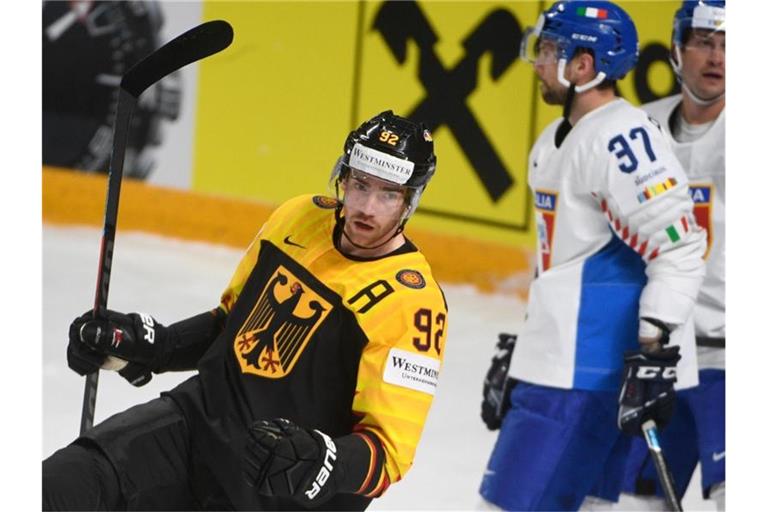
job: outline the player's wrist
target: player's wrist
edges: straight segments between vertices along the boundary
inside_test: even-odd
[[[669,337],[672,329],[665,323],[657,319],[650,317],[641,317],[639,321],[638,339],[641,351],[647,353],[652,353],[659,352],[669,341]]]

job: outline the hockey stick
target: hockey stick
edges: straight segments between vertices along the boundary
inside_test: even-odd
[[[128,132],[132,112],[142,92],[162,78],[186,65],[214,54],[228,47],[233,39],[233,29],[225,20],[215,20],[197,26],[177,37],[155,51],[130,68],[121,79],[113,135],[113,143],[109,169],[103,233],[101,242],[94,307],[94,318],[106,318],[107,302],[116,229],[117,215]],[[93,425],[99,371],[86,375],[80,430],[81,435]]]
[[[667,465],[659,442],[658,431],[656,424],[653,420],[649,420],[642,424],[643,433],[656,469],[665,497],[669,509],[673,511],[682,511],[682,505],[676,493],[672,476]]]

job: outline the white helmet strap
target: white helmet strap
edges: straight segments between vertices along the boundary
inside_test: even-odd
[[[593,79],[586,83],[581,85],[576,85],[574,89],[576,93],[584,92],[598,85],[604,81],[606,77],[605,73],[601,71]],[[566,87],[570,87],[571,83],[565,77],[565,69],[567,65],[567,62],[565,58],[561,58],[558,62],[558,69],[557,76],[559,83]]]

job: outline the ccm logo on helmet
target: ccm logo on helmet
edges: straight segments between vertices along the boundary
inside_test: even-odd
[[[571,37],[575,40],[591,42],[597,42],[597,39],[598,40],[596,36],[587,35],[583,34],[573,33]]]
[[[325,434],[317,430],[315,430],[324,440],[327,449],[326,450],[323,464],[315,477],[311,488],[305,492],[306,497],[311,500],[315,498],[329,478],[334,468],[333,464],[331,462],[336,460],[337,456],[336,454],[337,450],[335,444],[331,438]]]
[[[660,373],[664,380],[668,380],[672,379],[676,377],[676,368],[670,367],[666,367],[662,373],[660,366],[639,366],[636,373],[638,379],[654,379],[658,377]]]

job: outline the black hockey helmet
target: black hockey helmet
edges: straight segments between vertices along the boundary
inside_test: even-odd
[[[344,152],[338,159],[332,173],[329,185],[334,188],[340,207],[343,203],[339,193],[339,181],[344,179],[351,169],[406,187],[408,191],[408,206],[403,215],[401,229],[405,222],[415,211],[426,186],[435,173],[436,161],[431,133],[424,123],[417,123],[387,110],[366,121],[348,135],[344,144]]]
[[[375,116],[350,133],[345,142],[341,163],[385,180],[409,187],[423,189],[434,175],[436,162],[431,134],[424,123],[417,123],[394,114],[390,109]],[[379,153],[390,156],[382,157]]]

